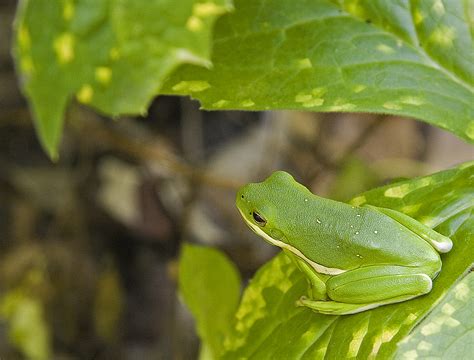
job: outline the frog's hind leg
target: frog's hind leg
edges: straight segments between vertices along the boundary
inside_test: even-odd
[[[403,213],[391,209],[385,208],[381,208],[370,205],[364,205],[372,209],[380,212],[390,217],[406,227],[412,231],[426,241],[432,245],[438,252],[443,253],[449,252],[452,248],[453,244],[451,239],[439,233],[427,226]]]
[[[408,300],[425,294],[430,292],[432,287],[432,281],[430,277],[423,273],[421,269],[399,266],[384,266],[370,266],[349,271],[331,278],[326,283],[328,297],[333,301],[316,301],[303,298],[299,300],[299,305],[306,306],[321,313],[339,315],[356,313],[384,305]]]

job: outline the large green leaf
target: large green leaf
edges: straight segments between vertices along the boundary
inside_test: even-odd
[[[230,0],[21,0],[17,14],[15,55],[18,67],[23,77],[24,88],[34,115],[39,136],[44,146],[52,157],[57,156],[57,146],[61,135],[64,113],[68,101],[75,95],[80,102],[91,105],[102,111],[111,115],[144,113],[151,99],[161,87],[164,78],[181,63],[192,63],[201,66],[209,66],[211,31],[215,18],[230,9]],[[203,83],[193,83],[192,88],[203,88]]]
[[[174,72],[161,92],[175,94],[189,94],[200,100],[205,109],[246,109],[250,110],[287,109],[318,111],[346,111],[379,112],[411,116],[449,130],[469,141],[474,142],[474,113],[473,109],[474,57],[470,13],[468,1],[416,0],[408,1],[362,0],[342,1],[308,0],[287,1],[277,0],[235,0],[235,12],[221,17],[214,30],[213,67],[208,69],[187,65]],[[206,88],[191,89],[193,82],[207,83]]]
[[[306,293],[307,284],[305,278],[285,254],[281,253],[260,269],[246,290],[236,316],[233,333],[226,339],[226,350],[222,358],[229,359],[243,358],[254,359],[331,359],[358,358],[362,359],[389,358],[394,354],[397,345],[436,304],[450,288],[474,262],[472,248],[474,244],[474,162],[429,176],[400,182],[369,191],[352,200],[353,204],[360,205],[364,203],[396,209],[433,226],[442,233],[450,236],[454,243],[452,251],[442,256],[443,268],[439,276],[434,282],[434,288],[428,295],[397,304],[389,305],[353,315],[340,316],[322,315],[305,308],[295,306],[296,300]]]
[[[179,266],[179,289],[184,301],[192,313],[196,321],[198,333],[202,341],[204,351],[209,353],[208,357],[212,359],[217,354],[221,352],[224,337],[228,332],[232,317],[236,310],[239,301],[241,280],[238,271],[233,263],[228,260],[224,255],[215,249],[187,244],[183,246]]]
[[[412,334],[399,345],[396,358],[409,360],[414,359],[467,359],[472,358],[474,342],[474,298],[473,294],[474,288],[474,273],[469,273],[461,282],[456,284],[439,306],[434,310]]]
[[[158,93],[191,95],[199,99],[205,109],[242,109],[246,110],[291,109],[318,111],[361,111],[390,113],[415,117],[449,130],[470,141],[474,141],[473,81],[474,69],[472,6],[468,1],[364,0],[331,1],[327,0],[239,0],[234,13],[222,17],[215,29],[212,44],[211,33],[215,19],[230,9],[230,0],[21,0],[16,21],[15,57],[34,116],[41,141],[51,155],[56,156],[66,106],[71,97],[111,115],[144,113],[151,98]],[[210,50],[213,45],[213,55],[210,59]]]

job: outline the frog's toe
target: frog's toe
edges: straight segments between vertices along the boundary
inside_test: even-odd
[[[305,301],[311,301],[305,296],[301,296],[295,303],[295,305],[299,307],[306,306],[305,303]]]
[[[352,304],[344,303],[333,301],[317,301],[311,300],[305,297],[301,297],[297,302],[297,306],[304,306],[309,308],[315,311],[323,314],[332,315],[342,315],[353,314],[365,311],[381,305],[379,304]]]

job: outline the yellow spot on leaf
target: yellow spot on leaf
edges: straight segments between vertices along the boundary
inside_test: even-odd
[[[72,61],[74,57],[74,45],[75,41],[74,36],[70,33],[63,33],[54,40],[53,47],[56,53],[57,59],[60,64],[64,64],[68,63]]]
[[[310,94],[306,94],[300,93],[295,96],[295,102],[302,103],[309,101],[312,99],[312,95]]]
[[[112,60],[116,60],[120,58],[120,54],[118,49],[114,47],[110,49],[109,55],[111,59]]]
[[[360,349],[360,347],[364,338],[368,331],[368,321],[366,321],[357,331],[353,332],[352,339],[349,345],[348,353],[347,354],[346,358],[356,358]]]
[[[451,317],[447,317],[449,318],[446,318],[445,322],[444,322],[447,326],[452,328],[456,327],[460,325],[460,322],[457,320]]]
[[[403,323],[405,325],[409,325],[413,323],[417,318],[417,315],[413,313],[410,313]]]
[[[428,336],[439,332],[441,329],[441,328],[440,324],[433,322],[430,323],[426,325],[421,328],[421,332],[424,336]]]
[[[31,46],[31,40],[29,32],[27,27],[23,25],[21,25],[18,31],[18,42],[20,46],[20,48],[24,51],[29,50]]]
[[[366,10],[365,10],[363,6],[361,6],[360,1],[356,1],[358,0],[354,1],[347,2],[346,8],[348,12],[360,18],[366,18],[367,16]]]
[[[337,100],[335,103],[335,105],[329,107],[329,110],[334,111],[347,111],[354,110],[356,107],[356,105],[351,103],[343,103],[343,100]]]
[[[406,96],[399,99],[400,103],[417,106],[423,105],[425,103],[423,99],[418,97],[412,96]]]
[[[401,184],[403,185],[396,186],[388,189],[384,192],[384,196],[394,198],[402,198],[408,194],[411,190],[411,188],[409,184]]]
[[[212,107],[220,108],[224,107],[229,104],[229,101],[227,100],[222,100],[224,99],[220,100],[212,104]]]
[[[469,298],[470,290],[467,284],[463,283],[460,283],[454,288],[455,298],[464,302],[468,302],[467,301]]]
[[[469,125],[468,125],[466,130],[466,134],[470,139],[474,139],[474,121],[470,121]]]
[[[391,47],[385,44],[381,44],[377,45],[376,49],[381,52],[386,54],[390,54],[395,52],[395,50]]]
[[[366,86],[364,85],[357,85],[355,86],[354,86],[353,90],[355,93],[359,93],[365,90],[366,88]]]
[[[413,190],[416,189],[427,186],[431,185],[431,184],[435,183],[435,182],[432,177],[426,177],[419,180],[414,183]]]
[[[401,110],[402,108],[402,106],[401,105],[394,102],[387,102],[383,104],[383,106],[384,108],[390,110]]]
[[[382,344],[382,341],[381,336],[377,336],[374,341],[372,346],[372,350],[368,357],[366,358],[369,360],[375,360],[377,359],[377,355],[379,351]]]
[[[182,81],[179,83],[173,86],[172,90],[180,92],[182,91],[187,92],[200,92],[210,88],[210,84],[206,81],[197,80],[193,81]]]
[[[324,345],[317,349],[315,356],[315,359],[321,359],[325,358],[325,356],[327,352],[327,345]]]
[[[400,209],[401,211],[402,212],[408,215],[412,215],[414,214],[421,208],[422,204],[420,203],[421,204],[407,205],[405,206]]]
[[[189,17],[186,24],[187,29],[191,31],[196,32],[202,30],[204,26],[204,25],[203,21],[198,17],[193,15]]]
[[[453,45],[453,41],[456,37],[456,30],[452,27],[444,26],[440,26],[431,33],[430,40],[435,43],[442,47],[452,47]]]
[[[90,101],[92,100],[93,94],[94,93],[93,88],[88,84],[84,84],[78,92],[76,96],[79,102],[86,104],[91,102]]]
[[[95,70],[95,77],[100,84],[106,85],[110,82],[112,75],[112,71],[109,67],[105,67],[103,66],[101,67],[97,67]]]
[[[34,71],[34,65],[31,56],[27,55],[23,55],[20,60],[20,64],[21,70],[25,75],[31,75]]]
[[[419,344],[418,343],[417,349],[421,351],[427,351],[431,350],[432,346],[432,344],[422,340]]]
[[[311,90],[311,93],[300,93],[295,96],[295,102],[300,103],[303,105],[301,106],[308,108],[315,107],[323,105],[323,104],[325,100],[321,97],[326,91],[326,89],[319,87],[320,88],[315,88]]]
[[[411,350],[404,353],[403,352],[402,359],[407,360],[414,360],[418,358],[418,354],[416,350]]]
[[[422,12],[418,9],[416,9],[414,13],[414,21],[415,25],[418,25],[422,23],[426,16],[425,16],[423,12]]]
[[[319,106],[323,105],[324,101],[324,99],[320,98],[315,98],[317,99],[312,99],[306,102],[302,103],[302,106],[306,108],[316,107]]]
[[[228,10],[226,7],[220,6],[214,3],[210,2],[205,2],[207,3],[198,3],[193,6],[193,14],[200,17],[204,17],[223,14],[224,13]]]
[[[255,105],[255,103],[250,99],[244,101],[240,104],[244,107],[250,107]]]
[[[400,327],[395,325],[395,327],[389,328],[385,328],[382,330],[382,334],[381,338],[383,343],[385,343],[390,342],[395,335],[399,332],[400,328]]]
[[[312,64],[310,59],[309,58],[306,58],[298,60],[297,65],[299,69],[305,69],[312,68]]]
[[[72,0],[66,0],[63,9],[63,16],[64,20],[69,21],[73,18],[75,10],[74,3]]]
[[[258,282],[254,282],[252,287],[249,287],[242,297],[241,304],[235,316],[237,321],[236,328],[238,332],[244,333],[259,319],[265,317],[269,310],[269,307],[263,294],[262,289],[265,284],[272,284],[275,291],[279,290],[284,295],[292,285],[289,274],[284,271],[285,266],[290,261],[284,257],[281,257],[272,262],[272,271],[263,272]],[[234,348],[240,345],[233,341],[229,348]]]
[[[366,197],[364,196],[359,196],[351,200],[351,205],[358,206],[362,205],[362,204],[366,203]]]
[[[432,10],[439,16],[441,16],[445,14],[445,8],[443,2],[440,0],[435,0],[433,6],[432,5]]]
[[[318,97],[318,98],[323,96],[326,92],[327,91],[326,88],[322,87],[317,87],[312,89],[311,93],[313,97]]]

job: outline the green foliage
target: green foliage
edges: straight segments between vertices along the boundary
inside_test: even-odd
[[[347,1],[285,1],[243,0],[236,2],[235,12],[222,17],[214,29],[213,67],[209,69],[188,65],[181,67],[167,82],[162,92],[177,94],[190,94],[200,100],[205,109],[290,109],[320,111],[352,111],[381,112],[415,117],[451,131],[470,141],[474,141],[474,116],[472,103],[474,74],[472,40],[468,20],[468,12],[460,1]],[[205,81],[209,86],[198,91],[179,86],[182,82]]]
[[[56,157],[66,105],[74,95],[80,101],[110,115],[145,113],[150,99],[158,93],[190,95],[199,99],[205,109],[239,109],[250,110],[291,109],[317,111],[355,111],[380,112],[414,117],[451,131],[469,141],[474,142],[474,116],[472,104],[474,74],[472,42],[468,3],[459,1],[415,1],[391,2],[380,0],[315,1],[249,0],[236,0],[235,11],[220,18],[213,31],[213,24],[217,17],[231,10],[230,0],[153,0],[94,0],[30,1],[22,0],[17,16],[15,57],[34,116],[40,138],[51,156]]]
[[[294,359],[332,359],[353,358],[368,359],[392,357],[397,348],[397,343],[403,339],[439,301],[450,287],[473,265],[474,259],[472,248],[474,237],[474,162],[463,164],[455,168],[428,176],[399,182],[369,191],[358,196],[351,201],[355,205],[369,204],[401,211],[433,227],[453,240],[454,246],[452,251],[443,255],[443,269],[434,283],[433,290],[426,296],[400,303],[381,307],[354,315],[336,316],[318,314],[308,309],[294,306],[298,298],[306,293],[307,283],[304,276],[285,254],[281,253],[261,268],[245,291],[236,315],[232,330],[225,340],[225,350],[221,358],[228,359],[244,358],[267,359],[281,358]],[[185,284],[181,284],[182,291],[186,290]],[[196,269],[204,266],[195,264]],[[192,286],[200,288],[195,282]],[[211,296],[205,293],[199,296]]]
[[[46,360],[51,359],[50,336],[43,309],[43,305],[41,301],[31,296],[29,296],[23,291],[19,289],[15,289],[6,293],[0,300],[0,318],[6,319],[8,324],[8,334],[10,342],[22,352],[27,359],[34,360]]]
[[[179,266],[179,289],[183,299],[196,320],[198,333],[203,343],[204,348],[201,354],[202,358],[213,358],[222,351],[223,340],[228,331],[239,300],[241,279],[235,265],[231,262],[221,253],[215,249],[196,246],[188,244],[183,246]]]
[[[428,359],[467,359],[471,357],[474,343],[474,318],[473,314],[474,306],[474,299],[473,295],[474,287],[474,273],[469,273],[462,281],[455,285],[438,307],[426,318],[422,326],[417,327],[413,333],[399,345],[396,359]]]
[[[151,99],[161,87],[165,77],[181,63],[191,63],[210,66],[210,33],[215,17],[231,9],[228,0],[149,0],[64,0],[60,1],[40,0],[28,1],[22,0],[17,15],[15,53],[17,64],[23,78],[25,91],[33,111],[39,136],[45,148],[53,158],[57,156],[57,148],[61,133],[65,108],[70,99],[75,95],[78,101],[93,106],[103,112],[111,115],[144,113]]]

